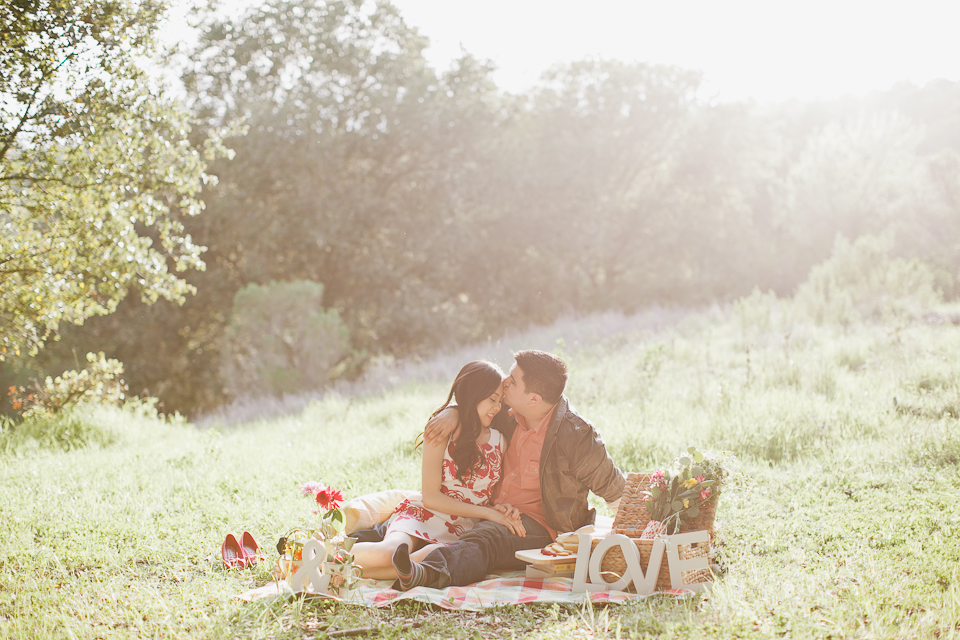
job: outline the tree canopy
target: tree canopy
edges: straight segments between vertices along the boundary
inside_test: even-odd
[[[237,16],[210,11],[182,72],[191,122],[137,67],[160,7],[135,0],[69,6],[49,2],[5,4],[2,78],[5,152],[0,167],[0,278],[3,345],[36,346],[56,323],[116,311],[61,330],[63,339],[23,366],[45,374],[73,365],[71,350],[103,352],[124,362],[132,392],[158,395],[167,409],[193,413],[213,408],[241,392],[230,381],[230,357],[254,358],[245,337],[229,350],[238,292],[305,280],[315,313],[343,321],[343,359],[318,378],[279,376],[269,391],[300,390],[361,371],[370,356],[419,354],[556,319],[559,315],[728,300],[757,287],[788,295],[833,248],[835,235],[890,234],[893,255],[930,260],[942,290],[960,292],[952,283],[960,267],[960,119],[960,81],[905,86],[859,99],[773,105],[717,102],[704,95],[700,73],[665,65],[596,59],[560,63],[527,92],[509,95],[494,84],[491,65],[466,53],[447,70],[433,70],[422,55],[427,42],[387,0],[264,0]],[[225,139],[235,154],[229,161],[204,157],[198,139],[218,139],[228,124],[242,118],[248,133]],[[264,303],[269,322],[281,322],[286,305]],[[204,214],[198,217],[206,162],[219,180],[202,191]],[[10,365],[0,370],[8,385],[26,374]]]
[[[204,206],[197,196],[206,180],[205,161],[221,149],[212,137],[201,149],[190,141],[190,118],[146,72],[144,62],[156,50],[152,35],[165,6],[152,0],[13,0],[0,7],[0,359],[25,352],[35,354],[62,322],[81,323],[90,316],[110,313],[132,288],[149,304],[161,298],[181,302],[192,289],[176,272],[203,268],[202,250],[184,230],[183,219],[198,214]]]

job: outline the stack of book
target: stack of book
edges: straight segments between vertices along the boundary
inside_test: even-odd
[[[565,533],[558,536],[557,543],[554,543],[543,549],[537,549],[523,550],[516,552],[516,557],[529,563],[526,569],[526,577],[531,578],[572,577],[576,566],[576,555],[578,547],[578,537],[576,533]]]

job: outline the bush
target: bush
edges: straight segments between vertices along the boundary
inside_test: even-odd
[[[116,359],[106,359],[102,351],[98,354],[88,353],[86,359],[90,364],[84,369],[66,371],[55,378],[48,376],[42,385],[35,379],[31,388],[17,387],[10,387],[8,393],[14,410],[20,410],[25,418],[37,416],[53,416],[83,403],[119,405],[124,399],[125,383],[119,376],[123,373],[123,364]]]
[[[9,418],[0,418],[0,450],[7,451],[33,447],[68,450],[79,449],[91,444],[106,446],[116,441],[116,434],[110,430],[101,426],[88,410],[77,405],[56,414],[41,412],[34,412],[24,416],[23,420],[19,423]]]
[[[892,318],[915,316],[943,302],[942,290],[937,285],[939,275],[928,265],[918,260],[908,260],[891,256],[892,238],[888,235],[884,237],[868,236],[860,237],[852,244],[841,236],[837,237],[831,257],[812,269],[806,282],[800,286],[794,298],[795,309],[801,313],[810,316],[819,324],[835,323],[849,325],[861,320],[888,320]]]
[[[348,331],[335,309],[324,309],[321,304],[324,288],[322,284],[309,281],[294,281],[284,283],[272,282],[267,285],[250,284],[238,291],[234,299],[231,321],[226,331],[221,350],[221,371],[229,393],[234,397],[273,395],[310,391],[322,388],[335,376],[336,368],[350,353]]]

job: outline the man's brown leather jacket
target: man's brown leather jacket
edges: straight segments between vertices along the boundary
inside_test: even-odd
[[[608,454],[603,440],[590,423],[577,414],[566,397],[562,395],[547,429],[541,454],[539,470],[541,492],[547,524],[558,532],[572,531],[580,527],[594,522],[596,513],[588,504],[587,495],[590,490],[610,504],[621,497],[626,479]],[[496,421],[495,427],[511,438],[517,423],[511,419]]]

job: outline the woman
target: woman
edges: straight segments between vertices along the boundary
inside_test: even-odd
[[[506,444],[500,432],[489,428],[501,408],[504,374],[495,364],[477,360],[464,366],[454,381],[446,402],[434,412],[434,416],[449,406],[454,398],[460,411],[458,428],[451,434],[445,447],[423,447],[422,466],[422,500],[406,500],[396,508],[397,516],[390,525],[382,542],[356,543],[352,549],[356,563],[363,567],[365,577],[376,579],[389,579],[398,577],[390,559],[400,545],[408,545],[411,559],[419,562],[437,546],[455,541],[480,518],[500,523],[521,535],[522,527],[518,518],[509,518],[491,505],[492,491],[500,479],[501,463]]]

